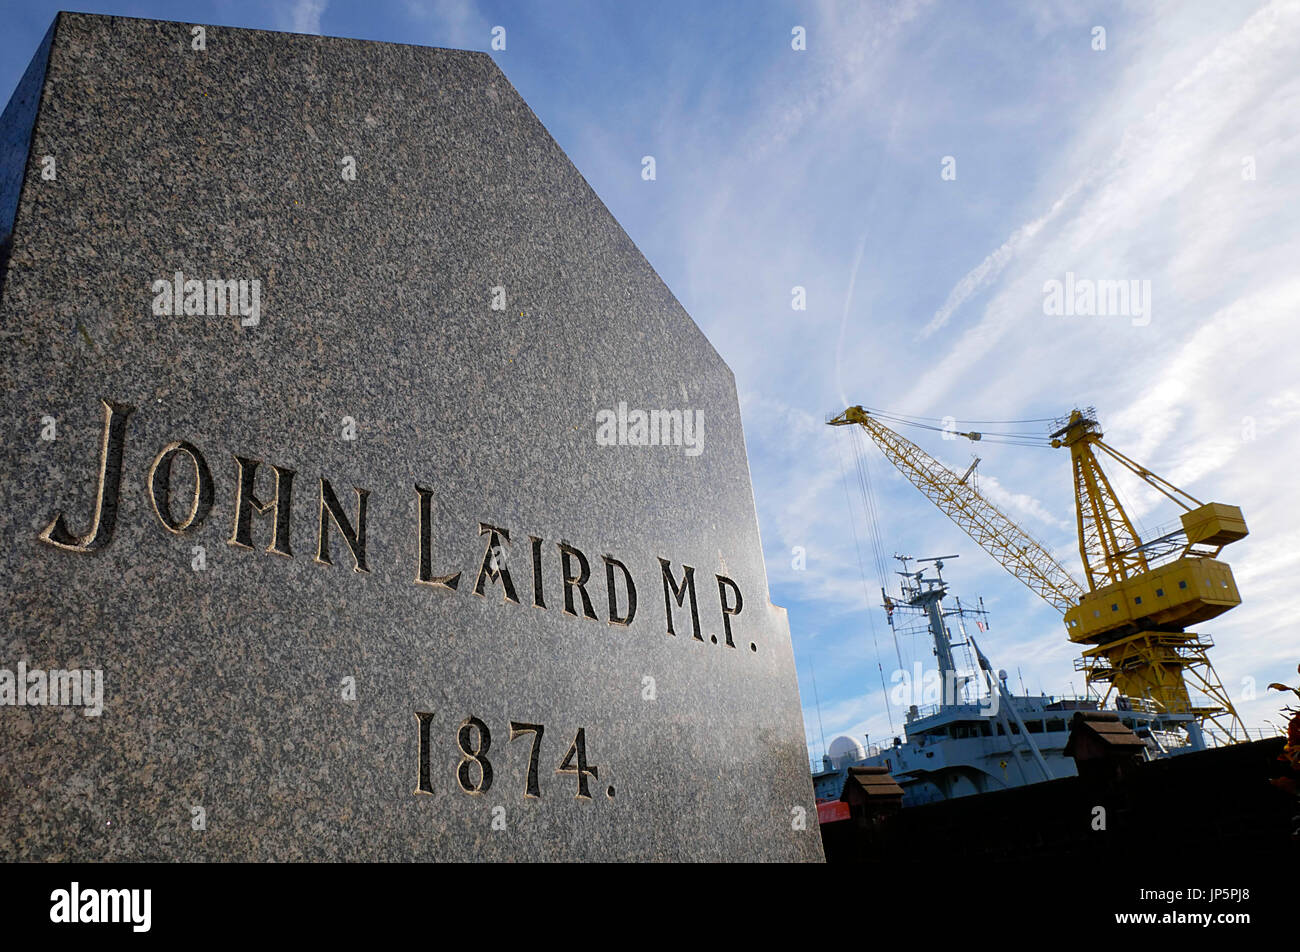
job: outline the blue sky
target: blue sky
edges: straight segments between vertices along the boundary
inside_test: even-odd
[[[280,3],[88,3],[84,11],[487,50],[496,24],[508,31],[495,59],[736,373],[773,601],[788,608],[811,753],[838,733],[889,735],[872,628],[887,677],[896,666],[870,561],[864,588],[843,481],[852,443],[821,421],[850,403],[957,420],[1046,418],[1095,404],[1110,442],[1197,497],[1241,505],[1253,534],[1226,551],[1245,601],[1240,608],[1201,627],[1218,642],[1211,656],[1250,727],[1276,721],[1282,698],[1264,685],[1294,679],[1300,641],[1288,625],[1300,563],[1300,523],[1293,500],[1300,466],[1300,221],[1300,2],[986,3],[512,3],[287,1]],[[870,449],[884,551],[917,555],[962,554],[945,572],[964,599],[983,595],[994,625],[981,644],[997,665],[1020,672],[1031,691],[1082,688],[1059,615],[1006,573]],[[982,443],[981,487],[1079,575],[1067,453]],[[1045,315],[1043,284],[1069,273],[1091,279],[1151,281],[1151,318]],[[6,101],[59,4],[0,2],[0,90]],[[1120,480],[1121,493],[1143,526],[1164,524],[1178,513],[1139,483]],[[955,469],[968,465],[971,444],[908,435]],[[641,179],[641,156],[656,157],[657,180]],[[791,309],[793,286],[807,288],[807,311]],[[806,28],[807,50],[791,49],[792,27]],[[903,657],[929,658],[925,646],[902,645]],[[956,179],[941,178],[943,157],[955,158]],[[1105,27],[1106,49],[1094,50],[1093,27]],[[806,550],[806,568],[794,568],[794,547]]]

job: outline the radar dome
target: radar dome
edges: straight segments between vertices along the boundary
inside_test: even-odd
[[[837,767],[863,760],[867,756],[865,746],[855,738],[846,735],[842,735],[833,739],[830,744],[828,753],[833,762]]]

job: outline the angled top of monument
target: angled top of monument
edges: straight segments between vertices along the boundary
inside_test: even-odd
[[[8,441],[0,466],[0,859],[820,859],[788,624],[769,598],[734,380],[728,368],[487,54],[82,14],[59,15],[0,120],[0,367]]]

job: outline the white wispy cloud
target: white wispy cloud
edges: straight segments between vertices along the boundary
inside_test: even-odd
[[[419,42],[442,47],[470,49],[485,49],[491,41],[491,24],[479,13],[477,5],[471,0],[407,0],[406,9],[409,16],[424,25],[425,33]]]
[[[289,25],[292,32],[319,35],[321,31],[321,20],[327,6],[326,0],[295,0],[288,12]]]
[[[945,394],[959,402],[976,400],[970,369],[982,361],[999,386],[1028,395],[1053,387],[1102,405],[1108,440],[1171,481],[1203,497],[1242,503],[1256,533],[1293,535],[1297,519],[1277,497],[1277,477],[1300,463],[1292,385],[1300,365],[1292,333],[1300,299],[1294,264],[1300,254],[1300,234],[1276,209],[1297,207],[1300,183],[1278,170],[1295,167],[1300,148],[1294,116],[1300,115],[1300,89],[1293,72],[1300,55],[1300,4],[1269,3],[1220,36],[1189,68],[1176,57],[1132,65],[1133,72],[1174,67],[1158,75],[1141,75],[1117,84],[1117,97],[1136,89],[1159,92],[1124,130],[1113,154],[1099,159],[1100,168],[1064,189],[1047,213],[1018,230],[954,287],[926,330],[960,319],[966,326],[901,401],[908,408],[926,407]],[[1257,724],[1275,699],[1249,695],[1246,684],[1263,678],[1269,659],[1294,654],[1294,641],[1266,622],[1286,610],[1282,599],[1298,558],[1287,546],[1265,541],[1271,565],[1256,561],[1256,537],[1224,554],[1238,569],[1246,604],[1215,623],[1219,674],[1246,716]],[[1071,324],[1041,314],[1041,284],[1067,270],[1098,277],[1150,279],[1156,291],[1151,326],[1128,327],[1124,319],[1078,318]],[[1137,25],[1152,48],[1172,47],[1193,24],[1178,17],[1170,24],[1155,15]],[[1128,485],[1134,518],[1177,516],[1162,495]],[[963,318],[961,306],[986,287],[992,295],[975,321]],[[1248,155],[1275,173],[1243,181],[1241,160]],[[1134,112],[1133,105],[1102,101],[1089,110],[1098,117]],[[1256,633],[1234,642],[1250,626]]]
[[[1293,394],[1300,363],[1290,329],[1300,305],[1294,263],[1300,256],[1300,229],[1284,210],[1300,206],[1300,181],[1288,173],[1300,157],[1300,89],[1292,65],[1300,59],[1300,16],[1296,3],[1269,3],[1235,17],[1219,12],[1209,36],[1197,8],[1131,9],[1109,19],[1111,49],[1085,62],[1108,80],[1074,88],[1065,135],[1039,151],[1020,201],[1031,214],[1004,227],[1005,238],[952,281],[923,325],[909,327],[891,271],[900,265],[874,211],[886,206],[875,184],[840,197],[860,212],[839,255],[815,262],[799,243],[816,238],[805,222],[823,196],[810,197],[807,178],[848,115],[869,113],[863,128],[886,152],[923,139],[926,131],[896,118],[900,107],[934,108],[930,100],[879,102],[907,61],[899,53],[918,35],[943,33],[936,11],[924,11],[886,35],[875,60],[856,60],[856,78],[790,91],[786,100],[813,106],[777,110],[770,121],[782,130],[752,154],[722,159],[721,184],[695,183],[708,198],[684,240],[694,262],[688,305],[738,372],[773,585],[816,609],[818,637],[804,660],[798,611],[791,614],[800,664],[817,662],[825,732],[888,731],[875,655],[892,671],[894,649],[878,616],[873,647],[864,610],[879,585],[869,557],[865,593],[841,475],[850,451],[837,456],[821,414],[858,401],[920,414],[1024,418],[1096,403],[1111,443],[1196,495],[1243,505],[1255,534],[1224,554],[1237,572],[1247,602],[1213,624],[1219,673],[1247,719],[1258,727],[1275,699],[1243,690],[1249,677],[1262,682],[1295,641],[1267,619],[1281,615],[1298,556],[1275,540],[1298,527],[1276,486],[1300,461]],[[1058,616],[1011,580],[877,456],[872,461],[886,553],[906,547],[928,554],[961,550],[961,590],[994,592],[1001,622],[984,644],[996,664],[1023,669],[1030,690],[1082,689]],[[1064,451],[982,446],[981,488],[1080,576],[1068,460]],[[1056,318],[1043,315],[1043,284],[1068,272],[1099,279],[1144,279],[1153,282],[1153,320],[1143,327],[1125,318]],[[1162,524],[1179,513],[1164,497],[1116,475],[1136,519]],[[765,209],[745,209],[746,234],[730,232],[740,194],[764,193]],[[790,315],[789,286],[798,283],[822,306]],[[791,569],[789,552],[799,544],[810,553],[806,570]],[[928,170],[947,149],[947,133],[923,157]],[[1243,181],[1242,157],[1254,155],[1259,175]],[[766,167],[792,169],[788,182],[765,172]],[[1039,24],[1046,33],[1061,29],[1055,16]],[[962,450],[925,445],[941,457]],[[975,190],[966,172],[955,187]],[[867,545],[859,510],[858,547]]]
[[[1040,217],[1017,228],[1004,243],[987,256],[954,286],[941,306],[921,331],[921,338],[927,338],[947,324],[952,315],[977,293],[990,285],[1002,272],[1005,267],[1019,251],[1027,245],[1050,223],[1054,220],[1074,197],[1085,187],[1086,181],[1081,180],[1071,185],[1052,205],[1050,209]]]

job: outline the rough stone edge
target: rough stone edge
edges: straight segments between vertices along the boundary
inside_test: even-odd
[[[55,35],[64,14],[60,12],[55,17],[18,83],[0,118],[0,307],[4,306],[3,297],[15,226],[30,156],[31,145],[45,91],[48,66]]]

